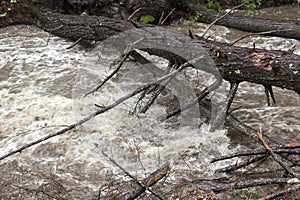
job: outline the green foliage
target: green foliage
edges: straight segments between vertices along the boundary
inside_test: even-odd
[[[262,0],[242,0],[243,3],[246,3],[246,10],[251,14],[255,14],[257,11],[257,7],[261,5]]]
[[[0,13],[0,18],[7,17],[7,14],[9,13],[5,12],[4,13]],[[10,0],[10,3],[17,3],[17,0]],[[8,12],[12,11],[12,9],[13,8],[9,7],[7,9]]]
[[[87,16],[88,15],[86,11],[85,11],[81,13],[81,16]]]
[[[146,16],[141,16],[139,21],[145,24],[151,23],[155,21],[155,18],[153,16],[149,15],[144,15]]]
[[[199,11],[195,11],[192,16],[192,20],[194,21],[198,21],[198,20],[202,15],[203,14]]]
[[[197,24],[198,19],[202,16],[202,13],[199,11],[194,11],[187,17],[189,18],[182,18],[181,17],[180,22],[185,25],[192,26],[194,28],[199,28],[198,23]]]
[[[242,0],[242,3],[246,3],[245,7],[247,11],[251,14],[255,14],[257,12],[257,8],[261,5],[262,1],[263,0]],[[215,11],[219,11],[220,9],[221,8],[219,3],[215,0],[207,0],[206,6],[206,10],[210,12]]]
[[[206,10],[210,12],[217,11],[221,10],[220,9],[220,6],[218,2],[216,2],[213,0],[208,0],[207,4],[206,5]]]
[[[0,13],[0,19],[2,17],[6,17],[7,16],[7,12],[3,13]]]

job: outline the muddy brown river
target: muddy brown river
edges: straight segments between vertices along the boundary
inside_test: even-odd
[[[101,186],[115,180],[126,179],[123,173],[101,153],[106,153],[134,176],[142,179],[167,161],[171,162],[173,171],[168,180],[176,180],[180,178],[191,179],[198,177],[215,177],[214,170],[236,160],[211,164],[210,161],[213,157],[252,147],[254,142],[240,136],[235,137],[225,129],[208,133],[208,125],[199,126],[198,118],[190,117],[199,115],[193,109],[179,119],[168,122],[158,122],[157,117],[166,112],[166,106],[161,103],[155,103],[147,114],[133,114],[137,99],[132,98],[112,110],[101,115],[68,132],[27,149],[0,162],[0,199],[47,199],[47,191],[60,191],[55,193],[59,197],[70,199],[96,199]],[[67,49],[72,43],[31,26],[12,26],[0,30],[0,148],[1,156],[26,144],[58,131],[94,112],[98,109],[96,105],[109,105],[139,86],[153,80],[153,75],[134,62],[127,62],[120,75],[110,81],[94,95],[83,96],[89,91],[99,84],[114,69],[112,63],[120,55],[107,48],[105,52],[100,42],[90,49],[77,46],[71,49]],[[256,129],[262,128],[263,133],[280,142],[300,142],[300,100],[298,95],[291,91],[274,88],[275,97],[277,101],[275,105],[267,106],[263,87],[249,83],[242,83],[239,89],[232,108],[241,107],[233,113],[242,121]],[[294,43],[296,47],[295,53],[300,54],[300,41],[276,37],[249,37],[236,45],[252,47],[253,42],[258,48],[288,50]],[[208,33],[212,39],[224,42],[234,41],[246,33],[215,25]],[[299,20],[299,10],[292,7],[278,8],[273,13]],[[202,79],[192,72],[190,76],[182,77],[189,88]],[[211,98],[224,99],[229,86],[225,81],[223,85]],[[165,69],[168,63],[164,60],[154,57],[153,60],[161,69]],[[198,28],[193,31],[200,35],[207,25],[198,24]],[[185,26],[171,27],[183,32],[188,28]],[[183,94],[185,99],[190,99],[189,92]],[[37,191],[44,191],[40,196],[36,195]],[[291,15],[292,11],[298,16]],[[270,11],[266,11],[270,17]]]

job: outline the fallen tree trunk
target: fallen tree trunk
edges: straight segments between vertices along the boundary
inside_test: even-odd
[[[270,35],[277,36],[289,38],[300,39],[300,21],[284,20],[280,20],[266,19],[241,16],[233,15],[229,15],[224,18],[216,22],[217,25],[222,25],[230,28],[234,28],[245,31],[257,33],[260,32],[275,31],[268,34]],[[220,17],[220,14],[212,12],[201,11],[201,16],[198,20],[198,22],[206,23],[210,24]]]
[[[295,91],[300,95],[300,56],[287,51],[280,51],[257,49],[252,49],[243,47],[231,46],[224,43],[213,42],[201,39],[201,44],[209,51],[224,79],[233,82],[240,82],[244,81],[251,82],[267,86],[275,86]]]
[[[4,17],[0,17],[0,28],[2,27],[19,24],[25,24],[34,25],[40,28],[58,36],[75,40],[81,38],[85,40],[89,40],[98,41],[103,40],[111,36],[116,34],[136,27],[133,23],[127,21],[111,19],[106,17],[88,16],[85,17],[76,15],[67,15],[58,13],[48,12],[38,9],[30,4],[20,3],[16,3],[11,5],[8,4],[7,7],[11,7],[12,10]]]
[[[156,29],[151,31],[156,35],[164,34],[169,40],[175,43],[180,37],[187,41],[184,47],[180,48],[176,47],[176,54],[166,50],[166,47],[151,47],[147,48],[143,47],[143,50],[172,61],[176,60],[182,63],[188,61],[180,55],[185,55],[187,51],[193,54],[192,48],[200,44],[213,59],[223,78],[231,82],[239,82],[246,81],[264,85],[265,86],[275,86],[295,91],[300,95],[300,56],[296,55],[291,52],[258,50],[254,49],[231,46],[227,44],[214,42],[200,38],[187,40],[185,35],[169,30],[167,30],[163,33]],[[131,29],[131,33],[136,32],[137,37],[143,37],[136,27],[145,26],[127,21],[94,16],[84,16],[66,15],[49,12],[42,12],[32,7],[17,3],[13,8],[13,12],[10,18],[4,17],[0,18],[0,26],[6,26],[12,24],[18,24],[22,23],[29,24],[33,24],[58,36],[75,40],[82,39],[87,40],[100,41],[119,33]],[[175,47],[171,45],[169,49]]]
[[[75,40],[82,38],[82,39],[92,41],[101,41],[106,39],[109,37],[121,32],[141,26],[142,25],[135,24],[127,21],[112,19],[111,18],[94,16],[83,17],[75,15],[69,15],[54,13],[47,13],[45,14],[41,14],[37,25],[41,28],[54,34],[58,36]]]
[[[275,86],[295,91],[300,94],[300,56],[296,55],[291,52],[281,51],[271,51],[232,46],[225,43],[220,43],[207,40],[200,38],[192,40],[189,46],[202,45],[213,59],[223,78],[231,82],[239,82],[246,81],[269,86]],[[81,37],[84,39],[97,41],[105,39],[113,35],[126,30],[136,28],[131,22],[110,19],[103,17],[85,17],[64,15],[49,13],[43,17],[48,20],[40,24],[40,28],[53,29],[64,26],[51,32],[57,35],[75,40]],[[178,60],[182,63],[187,61],[179,56],[168,51],[162,50],[164,47],[159,48],[148,48],[143,50],[169,60]],[[167,37],[175,43],[178,37],[183,35],[170,30],[166,32]],[[179,49],[177,47],[176,51],[182,51],[182,56],[188,49],[187,45],[185,48]],[[158,35],[162,33],[157,32],[152,34]],[[133,29],[131,33],[135,31]],[[137,29],[137,35],[139,34]]]

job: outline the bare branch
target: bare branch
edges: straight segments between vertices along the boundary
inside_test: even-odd
[[[167,163],[157,170],[151,174],[141,182],[139,181],[132,175],[114,160],[108,156],[108,155],[103,152],[101,153],[107,158],[115,165],[120,169],[136,183],[137,183],[138,187],[135,188],[131,191],[122,196],[122,197],[116,199],[124,200],[128,200],[135,199],[147,190],[150,192],[159,199],[165,199],[148,187],[150,187],[156,183],[165,176],[170,173],[171,170],[170,165],[171,164]]]
[[[183,64],[177,69],[170,73],[160,78],[155,81],[148,83],[139,87],[130,93],[120,98],[112,104],[108,106],[102,108],[82,119],[76,123],[73,124],[55,133],[46,136],[42,138],[27,144],[2,156],[1,155],[0,160],[2,160],[15,154],[20,153],[25,149],[40,143],[49,139],[60,135],[67,132],[72,129],[81,125],[93,118],[117,106],[126,100],[147,89],[153,85],[154,85],[166,79],[175,75],[181,71],[181,70],[197,61],[203,57],[201,56],[199,57],[194,59]]]
[[[266,142],[262,136],[262,134],[260,130],[257,134],[259,139],[265,148],[271,155],[276,161],[278,163],[291,175],[298,178],[300,177],[299,174],[297,174],[282,161],[280,157],[276,154],[275,154],[271,148]]]
[[[206,29],[202,35],[201,37],[204,37],[210,28],[214,25],[219,21],[221,20],[231,13],[235,10],[245,5],[247,3],[243,3],[243,4],[237,6],[233,8],[228,12],[227,12],[222,16],[213,21]]]

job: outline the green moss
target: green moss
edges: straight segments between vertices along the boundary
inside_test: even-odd
[[[146,16],[141,16],[139,21],[145,24],[151,23],[155,21],[155,18],[153,16],[149,15],[144,15]]]
[[[7,16],[7,12],[3,13],[0,13],[0,17],[6,17]]]

